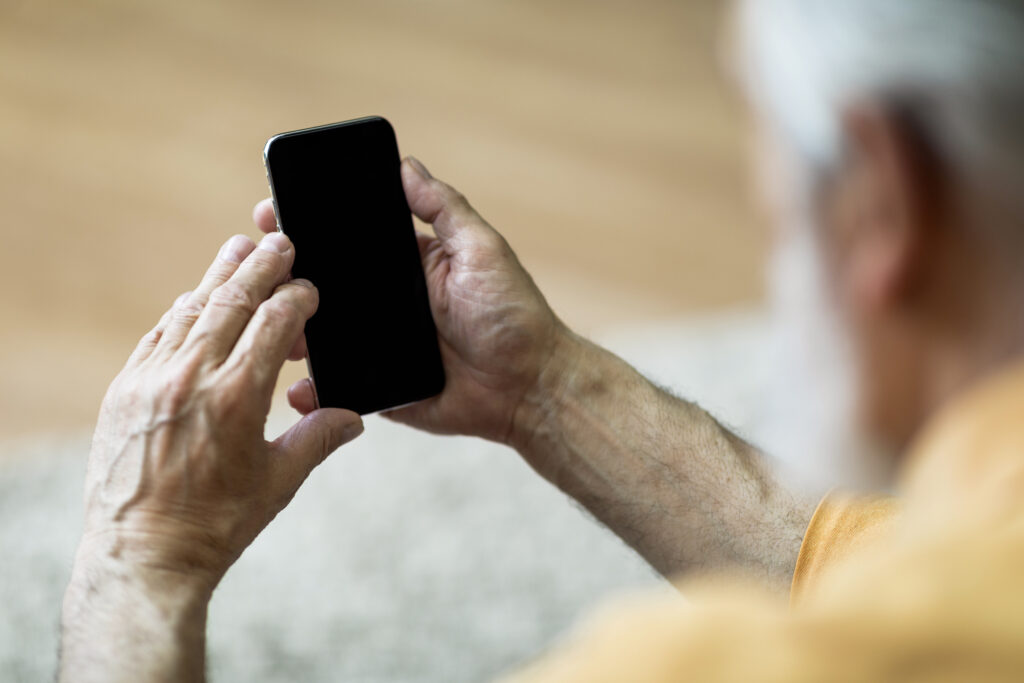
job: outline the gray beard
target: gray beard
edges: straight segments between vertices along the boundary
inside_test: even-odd
[[[895,458],[863,429],[858,418],[858,397],[854,356],[840,319],[830,302],[817,242],[809,225],[794,227],[774,248],[769,266],[772,324],[768,352],[772,368],[768,391],[762,446],[778,460],[785,476],[810,493],[821,494],[835,487],[858,490],[876,490],[890,488]]]

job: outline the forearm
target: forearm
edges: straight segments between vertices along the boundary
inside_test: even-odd
[[[765,456],[720,425],[699,407],[663,392],[614,355],[569,333],[564,335],[535,393],[527,397],[517,415],[514,446],[536,470],[578,501],[666,575],[688,570],[739,567],[762,576],[769,582],[785,585],[791,577],[803,534],[815,504],[794,496],[779,483]]]
[[[64,599],[62,615],[59,681],[63,683],[78,682],[157,682],[170,681],[195,683],[205,680],[205,626],[210,591],[200,582],[177,572],[129,565],[108,557],[86,556],[80,552]]]

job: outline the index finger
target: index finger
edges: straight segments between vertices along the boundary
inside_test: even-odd
[[[294,258],[294,248],[286,236],[279,233],[266,235],[257,247],[243,261],[229,279],[211,292],[207,303],[182,345],[185,350],[203,346],[206,354],[220,361],[227,357],[242,331],[259,306],[269,297],[276,286],[284,281]]]
[[[185,339],[207,303],[210,293],[229,279],[236,271],[241,263],[256,247],[249,238],[243,235],[235,235],[223,244],[217,256],[208,269],[198,287],[183,301],[179,302],[163,329],[156,344],[157,353],[173,353]]]
[[[264,233],[268,233],[277,231],[277,222],[272,199],[267,198],[257,203],[253,210],[253,219],[259,229]]]

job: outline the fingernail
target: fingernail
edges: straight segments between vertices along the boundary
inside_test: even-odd
[[[174,302],[174,306],[181,306],[191,295],[192,291],[190,290],[179,295]]]
[[[295,284],[307,288],[313,288],[314,286],[312,282],[306,279],[302,278],[298,278],[290,280],[290,284]]]
[[[279,253],[286,253],[290,246],[290,241],[283,233],[275,232],[266,235],[261,241],[259,247],[262,249]]]
[[[423,179],[428,180],[432,179],[433,177],[427,169],[417,158],[411,156],[407,159],[413,168]]]
[[[222,260],[233,263],[241,263],[251,250],[252,244],[250,239],[242,235],[235,235],[223,244],[217,256]]]
[[[354,439],[363,433],[364,429],[364,426],[361,420],[360,421],[349,425],[343,430],[343,438],[346,443]]]

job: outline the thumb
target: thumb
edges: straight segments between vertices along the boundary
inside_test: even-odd
[[[484,235],[493,236],[498,235],[472,207],[463,195],[447,184],[434,178],[420,161],[411,156],[402,161],[401,170],[402,180],[407,200],[413,214],[425,222],[432,224],[435,232],[442,242],[446,242],[461,235],[474,239]]]
[[[276,465],[279,469],[276,479],[291,492],[297,489],[308,476],[311,471],[336,449],[360,435],[364,429],[361,417],[353,411],[334,408],[323,408],[311,412],[306,415],[273,442],[274,449],[277,453]]]

